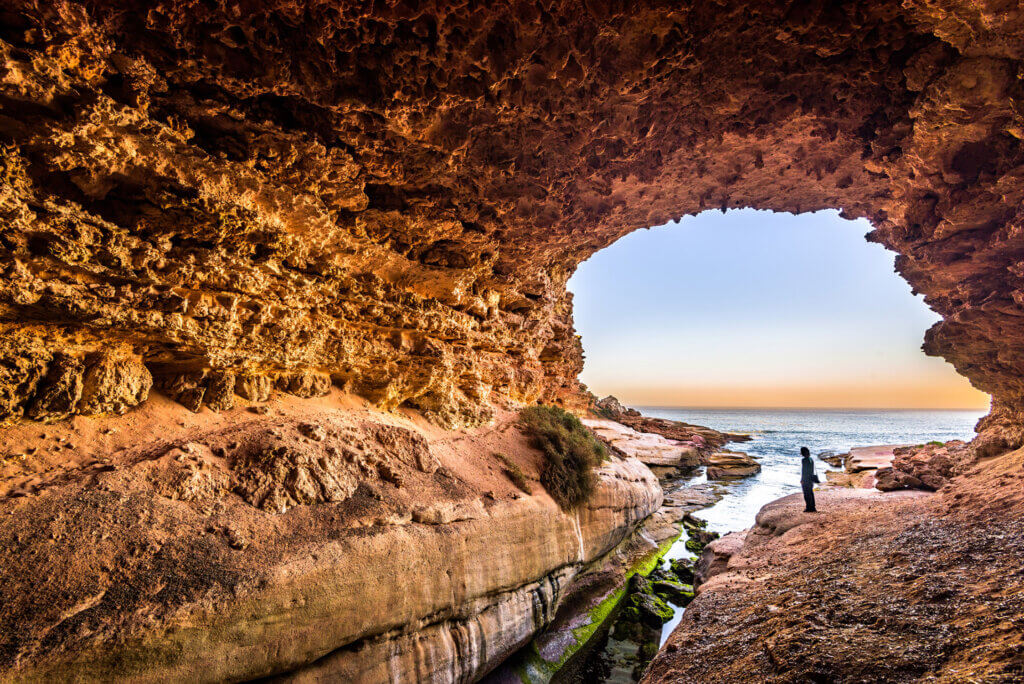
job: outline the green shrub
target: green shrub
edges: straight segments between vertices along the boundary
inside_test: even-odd
[[[519,466],[502,454],[496,453],[495,457],[501,461],[504,466],[503,471],[518,488],[527,494],[532,494],[532,489],[529,484],[528,479]]]
[[[589,500],[595,489],[597,479],[594,469],[607,457],[605,448],[577,417],[557,407],[545,406],[535,406],[523,410],[520,414],[521,421],[532,438],[535,446],[545,454],[546,461],[541,473],[541,483],[563,510],[572,510]]]
[[[945,443],[941,441],[934,440],[928,442],[927,445],[934,446],[945,446]]]

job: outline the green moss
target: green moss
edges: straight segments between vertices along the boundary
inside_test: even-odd
[[[934,446],[945,446],[945,442],[935,440],[927,442],[927,445]]]
[[[595,469],[606,457],[606,449],[577,417],[557,407],[547,406],[535,406],[522,410],[520,418],[536,447],[543,451],[546,459],[541,475],[541,483],[563,510],[572,510],[587,502],[595,491],[597,479]]]
[[[515,667],[521,681],[525,684],[535,684],[549,682],[559,670],[563,668],[569,659],[581,651],[598,632],[627,595],[629,580],[634,574],[647,575],[657,567],[661,559],[681,536],[681,529],[678,534],[662,543],[659,547],[636,561],[627,571],[622,585],[588,611],[585,623],[572,630],[573,644],[565,649],[558,661],[546,661],[537,650],[536,642],[532,642],[518,654],[519,663]],[[637,610],[631,606],[627,606],[623,610]]]
[[[702,551],[705,545],[698,540],[694,539],[688,539],[684,545],[686,549],[694,553],[699,555]]]
[[[510,460],[504,455],[499,453],[494,453],[495,457],[502,462],[504,466],[503,471],[510,480],[521,490],[527,494],[532,494],[532,489],[526,476],[518,465]]]

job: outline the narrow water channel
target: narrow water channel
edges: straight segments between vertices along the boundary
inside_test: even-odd
[[[642,408],[643,414],[710,427],[722,431],[751,434],[752,441],[727,445],[731,449],[744,451],[758,459],[762,466],[760,474],[727,484],[727,493],[720,501],[694,514],[708,522],[707,529],[722,534],[751,527],[760,508],[778,498],[799,492],[799,448],[806,445],[815,457],[815,466],[824,482],[824,472],[833,468],[816,456],[824,452],[844,453],[854,447],[884,444],[920,444],[933,440],[972,439],[974,424],[986,411],[947,411],[701,410]],[[585,672],[587,682],[622,684],[636,681],[651,656],[651,640],[659,635],[616,622],[610,629],[606,644],[591,654]],[[684,609],[675,605],[675,615],[661,629],[658,645],[662,646],[683,617]],[[684,534],[665,556],[666,560],[695,557],[684,545],[688,537]],[[686,482],[691,485],[707,482],[702,472]]]

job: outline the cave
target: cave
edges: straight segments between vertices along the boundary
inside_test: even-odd
[[[330,527],[329,501],[374,494],[348,470],[312,493],[271,489],[250,437],[211,432],[215,414],[269,401],[253,419],[305,445],[320,433],[273,413],[338,391],[365,403],[365,411],[414,411],[426,421],[421,430],[477,429],[521,406],[541,403],[584,412],[593,400],[578,380],[583,358],[565,285],[578,264],[627,233],[711,209],[751,208],[798,213],[832,208],[873,225],[869,238],[898,253],[897,270],[940,316],[923,343],[994,400],[971,448],[980,459],[1024,446],[1024,84],[1024,12],[998,0],[693,2],[445,2],[197,1],[8,0],[0,11],[0,330],[0,416],[8,445],[66,424],[92,432],[103,452],[139,424],[156,440],[162,415],[183,446],[147,445],[150,463],[218,462],[233,449],[248,450],[234,489],[253,512],[215,504],[204,513],[174,513],[220,482],[220,470],[149,476],[144,496],[102,452],[72,469],[89,477],[45,496],[5,498],[6,583],[19,598],[2,612],[5,630],[21,620],[27,636],[8,635],[0,646],[1,676],[102,678],[113,674],[243,680],[286,673],[333,654],[337,663],[357,644],[442,612],[438,605],[412,607],[381,588],[366,599],[408,607],[376,622],[363,616],[340,628],[309,585],[288,598],[310,611],[292,641],[249,619],[242,596],[262,586],[238,555],[291,568],[279,551]],[[464,486],[427,458],[416,435],[347,423],[330,429],[362,444],[393,445],[396,456],[372,471],[384,483],[405,467],[438,497],[455,496]],[[551,603],[566,580],[550,566],[511,569],[488,587],[521,587],[506,609]],[[84,530],[144,565],[127,585],[106,586],[114,567],[94,556],[72,560]],[[561,534],[588,559],[607,550],[569,517],[546,512],[546,523],[506,523],[519,534]],[[475,651],[456,678],[478,679],[524,641],[546,612],[484,654]],[[345,554],[329,543],[307,560],[321,578],[354,591]],[[273,555],[257,542],[281,532],[258,516],[299,505],[321,511],[293,519],[295,541],[278,540]],[[625,530],[658,507],[645,493],[608,522],[598,511],[586,520]],[[293,480],[319,471],[309,455],[288,452],[259,437]],[[71,585],[33,590],[38,572],[75,575]],[[482,523],[452,510],[419,513],[420,521]],[[425,568],[435,561],[425,535],[407,551]],[[43,552],[47,538],[64,540],[67,557]],[[229,615],[237,650],[219,643]],[[276,616],[288,612],[273,596],[263,609]],[[630,471],[620,481],[644,484],[646,475]],[[193,535],[216,527],[219,541]],[[360,559],[380,557],[368,541]]]

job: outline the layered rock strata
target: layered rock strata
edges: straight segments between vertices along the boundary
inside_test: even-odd
[[[32,487],[0,498],[0,543],[8,553],[0,571],[0,679],[7,681],[73,680],[236,681],[271,676],[290,681],[475,680],[497,665],[552,619],[580,574],[627,538],[663,501],[658,481],[640,462],[614,457],[601,468],[595,497],[577,512],[565,513],[536,484],[534,496],[524,496],[502,471],[498,452],[536,481],[541,457],[511,423],[458,436],[429,427],[413,415],[398,419],[330,400],[294,400],[261,417],[240,409],[195,417],[164,399],[125,418],[81,419],[47,428],[55,444],[78,443],[94,429],[111,441],[98,461],[40,474]],[[6,440],[38,440],[38,426],[9,429]],[[31,459],[3,465],[32,471]]]
[[[926,351],[944,356],[997,402],[984,425],[993,453],[1024,441],[1018,411],[1024,405],[1022,287],[1024,168],[1021,65],[1024,58],[1024,16],[997,3],[966,0],[854,3],[722,2],[706,3],[523,2],[344,5],[313,0],[229,3],[10,0],[0,19],[0,416],[33,418],[95,410],[74,398],[79,365],[108,349],[144,364],[157,383],[190,407],[226,408],[235,396],[262,397],[274,386],[301,394],[321,392],[328,380],[386,407],[412,406],[446,425],[486,421],[493,403],[546,401],[581,407],[587,402],[576,379],[582,357],[564,284],[578,263],[628,232],[708,209],[747,207],[796,212],[833,208],[874,223],[870,238],[898,252],[897,268],[944,319],[927,334]],[[144,381],[126,379],[115,405],[142,400]]]
[[[702,448],[692,438],[685,441],[666,438],[658,434],[640,432],[613,420],[599,419],[583,419],[583,423],[589,428],[606,444],[618,453],[636,458],[650,467],[691,469],[700,466],[703,462]]]
[[[707,459],[707,468],[706,472],[708,480],[720,480],[739,479],[753,475],[761,471],[761,465],[752,457],[745,453],[741,452],[723,450],[712,453]]]

